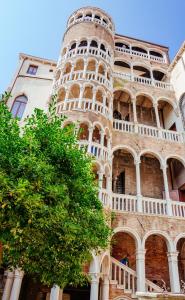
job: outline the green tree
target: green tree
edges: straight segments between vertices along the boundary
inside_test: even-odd
[[[18,120],[12,117],[5,104],[9,95],[5,95],[0,103],[0,222],[1,226],[0,233],[0,240],[3,245],[3,263],[8,266],[22,268],[27,274],[36,275],[41,282],[50,286],[56,284],[63,288],[66,284],[80,284],[84,282],[85,278],[82,268],[83,264],[90,259],[91,251],[99,251],[107,246],[110,234],[110,230],[107,224],[109,219],[104,213],[102,205],[97,196],[98,189],[92,171],[92,160],[84,151],[79,149],[74,126],[62,127],[64,119],[55,115],[55,97],[53,97],[48,114],[38,109],[25,121],[25,125],[20,128]]]

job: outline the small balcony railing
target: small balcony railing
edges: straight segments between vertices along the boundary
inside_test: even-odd
[[[167,141],[172,142],[183,143],[184,141],[184,137],[182,133],[170,130],[167,130],[158,128],[151,126],[140,124],[136,124],[132,122],[128,122],[128,121],[114,119],[113,122],[113,128],[116,130],[124,132],[132,133],[136,133],[140,135],[145,136],[151,137],[159,139],[163,139]]]
[[[161,81],[153,80],[149,78],[139,76],[132,74],[116,72],[114,72],[114,78],[120,78],[127,81],[135,82],[149,86],[158,88],[163,89],[169,90],[173,90],[172,85],[169,83]]]
[[[122,194],[120,194],[112,193],[112,210],[120,212],[122,212],[137,213],[138,211],[137,206],[138,208],[138,201],[137,196]],[[140,200],[142,201],[142,209],[141,213],[148,215],[168,216],[167,207],[167,201],[169,200],[153,198],[145,197],[142,196]],[[185,202],[170,200],[172,209],[172,216],[176,217],[185,218]]]
[[[161,57],[159,57],[145,53],[144,53],[137,51],[129,49],[116,46],[115,49],[116,51],[126,54],[132,55],[138,57],[140,57],[147,60],[155,61],[159,63],[166,63],[166,62],[165,58]]]

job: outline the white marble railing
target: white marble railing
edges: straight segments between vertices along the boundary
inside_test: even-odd
[[[167,215],[167,205],[166,200],[158,199],[143,197],[142,198],[142,209],[144,214],[164,215]]]
[[[109,200],[110,196],[107,190],[102,188],[99,193],[99,198],[102,202],[103,206],[109,206],[110,202],[109,204],[110,201]]]
[[[115,210],[129,212],[136,212],[137,210],[137,198],[136,196],[121,194],[114,194],[113,192],[112,197],[112,209]]]
[[[112,35],[113,33],[113,32],[111,28],[110,29],[110,24],[107,24],[103,19],[99,19],[92,17],[88,16],[84,16],[82,17],[77,19],[73,19],[75,20],[71,23],[67,25],[70,26],[77,23],[84,22],[84,21],[87,22],[93,22],[97,24],[101,25],[107,29]]]
[[[116,72],[114,72],[114,76],[115,78],[117,77],[126,80],[130,81],[135,82],[146,85],[151,86],[158,88],[169,90],[172,90],[172,85],[169,83],[164,82],[162,81],[158,81],[153,79],[153,80],[149,78],[139,76],[132,74]]]
[[[166,61],[163,57],[159,57],[145,53],[140,52],[133,50],[129,49],[116,46],[115,49],[115,50],[119,52],[124,53],[135,56],[140,57],[144,59],[155,61],[161,63],[166,63]]]
[[[134,270],[123,264],[114,258],[112,256],[111,258],[110,277],[111,283],[116,284],[119,289],[123,289],[124,291],[125,292],[132,293],[133,296],[136,293],[137,289],[137,274]],[[162,288],[161,288],[149,280],[145,278],[145,283],[146,291],[148,292],[152,292],[159,293],[163,292]]]
[[[173,216],[180,217],[185,217],[185,203],[183,202],[172,201],[172,210]]]
[[[114,282],[119,288],[125,290],[123,291],[128,292],[134,294],[136,294],[135,293],[137,289],[137,280],[136,271],[133,270],[127,266],[121,263],[117,260],[115,258],[111,257],[110,276],[110,280]]]
[[[61,79],[57,82],[55,84],[54,88],[56,88],[59,86],[64,84],[69,81],[85,80],[92,81],[96,81],[100,84],[104,84],[108,89],[112,89],[112,81],[107,79],[104,75],[91,71],[86,71],[84,74],[83,70],[81,71],[75,71],[72,73],[64,74]]]
[[[141,213],[148,215],[168,216],[167,206],[167,202],[168,200],[162,199],[152,198],[140,196],[140,200],[137,199],[137,196],[128,195],[124,194],[120,194],[112,193],[112,210],[120,212],[130,212],[134,213],[138,212],[138,200],[143,202],[142,203],[140,214]],[[172,208],[172,216],[177,217],[185,218],[185,202],[181,202],[172,200],[169,200]]]
[[[82,47],[77,47],[79,48],[69,50],[62,58],[62,60],[66,60],[66,59],[75,57],[76,56],[80,56],[89,55],[87,54],[97,57],[102,58],[107,62],[111,64],[112,62],[112,60],[110,56],[104,51],[100,49],[93,47],[84,46]]]
[[[166,130],[164,129],[160,129],[155,127],[137,123],[137,124],[130,122],[127,121],[114,119],[113,122],[113,127],[115,130],[124,131],[122,132],[136,133],[145,136],[157,138],[166,140],[172,142],[176,142],[180,143],[184,142],[184,139],[183,134],[175,131]]]
[[[91,111],[104,116],[109,119],[110,119],[110,114],[109,110],[107,106],[103,105],[103,103],[97,101],[95,102],[94,103],[92,99],[82,99],[76,98],[78,99],[65,99],[65,101],[59,102],[57,104],[57,113],[61,114],[62,113],[65,111],[69,111],[76,110],[87,112],[85,111]]]
[[[93,142],[89,143],[89,141],[85,140],[80,140],[78,143],[81,148],[84,147],[87,149],[88,153],[92,154],[95,157],[100,160],[108,161],[109,159],[109,155],[108,148],[104,146],[103,146],[100,144]]]

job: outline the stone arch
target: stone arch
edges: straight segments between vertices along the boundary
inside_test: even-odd
[[[98,73],[102,75],[105,75],[106,69],[106,68],[105,64],[101,62],[98,66]]]
[[[100,266],[98,258],[94,253],[91,253],[92,257],[92,260],[90,264],[89,273],[96,273],[96,274],[100,272]]]
[[[103,92],[102,88],[98,88],[96,91],[96,101],[103,103],[103,102],[104,90]]]
[[[149,50],[149,54],[151,51],[158,53],[162,55],[161,59],[162,58],[164,58],[165,53],[159,49],[151,48],[147,49]],[[152,54],[150,54],[150,55],[151,55]]]
[[[164,97],[158,97],[156,100],[157,105],[159,101],[165,101],[166,102],[173,107],[174,111],[177,107],[177,103],[168,98]]]
[[[174,244],[171,238],[165,231],[157,230],[152,230],[148,232],[144,235],[144,236],[142,240],[142,244],[141,245],[144,251],[145,247],[145,245],[147,238],[151,236],[152,235],[157,235],[161,236],[165,239],[169,253],[170,252],[176,251],[175,250]]]
[[[127,151],[131,153],[134,159],[134,161],[138,161],[139,157],[137,154],[137,153],[134,149],[127,145],[124,145],[120,144],[116,146],[112,149],[112,156],[115,151],[120,149],[120,150],[122,149]]]
[[[146,154],[150,154],[159,160],[161,168],[164,164],[164,160],[160,155],[160,154],[150,149],[145,149],[143,150],[139,153],[139,159],[141,159],[141,155],[142,156]]]
[[[113,230],[113,234],[115,234],[119,232],[123,232],[124,234],[124,232],[128,234],[132,237],[134,238],[136,245],[136,249],[138,250],[142,248],[141,239],[138,233],[138,232],[133,229],[129,227],[117,227]]]
[[[57,102],[60,102],[65,100],[66,92],[64,87],[62,87],[58,92]]]
[[[81,58],[80,58],[76,60],[75,64],[74,71],[82,71],[84,68],[84,60]]]
[[[63,70],[63,74],[66,75],[64,74],[69,74],[71,72],[72,66],[71,62],[67,62],[64,67]]]
[[[93,58],[89,58],[87,61],[87,71],[91,71],[95,72],[96,71],[97,61],[97,60]]]
[[[74,84],[70,86],[69,95],[69,99],[75,99],[79,98],[80,94],[80,85],[78,84]]]
[[[173,153],[172,155],[168,155],[165,159],[165,164],[167,164],[167,160],[171,158],[173,158],[181,162],[184,167],[185,167],[185,159],[182,157],[176,154],[174,155]]]
[[[93,88],[94,88],[92,84],[86,84],[82,87],[84,87],[83,96],[83,98],[89,99],[93,99]]]
[[[174,246],[176,252],[177,250],[177,244],[180,239],[183,238],[185,239],[185,231],[184,233],[180,233],[175,239],[174,242]]]
[[[122,58],[118,56],[119,57],[115,57],[114,59],[114,63],[115,65],[116,61],[118,62],[119,61],[124,63],[128,65],[129,65],[130,69],[132,66],[132,62],[131,62],[128,60],[124,58]]]
[[[104,274],[102,275],[109,275],[110,269],[110,257],[108,252],[105,252],[101,258],[100,263],[100,272]]]
[[[137,47],[135,48],[139,48],[145,51],[145,54],[147,54],[147,52],[148,48],[144,46],[142,45],[144,44],[134,43],[132,45],[131,43],[131,47],[132,51],[134,49],[133,48]],[[134,50],[135,51],[136,51],[138,50]]]
[[[137,92],[135,96],[136,98],[136,103],[137,101],[137,97],[142,96],[144,96],[147,97],[150,101],[151,99],[152,105],[154,105],[155,101],[152,95],[148,94],[150,93]]]

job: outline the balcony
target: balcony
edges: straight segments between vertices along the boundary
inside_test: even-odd
[[[183,133],[177,132],[175,131],[162,129],[151,126],[146,125],[142,124],[136,124],[133,122],[121,120],[114,119],[113,122],[113,128],[118,131],[138,134],[142,136],[146,136],[165,140],[171,142],[183,143],[184,141],[184,137]]]
[[[154,61],[160,63],[166,63],[166,62],[165,58],[156,56],[141,52],[130,49],[125,48],[116,46],[115,49],[117,52],[130,55],[142,58],[147,60]]]
[[[113,193],[112,196],[112,210],[113,210],[117,212],[122,212],[137,213],[138,211],[138,201],[137,196],[127,195],[123,194],[119,194]],[[161,199],[150,198],[146,197],[142,197],[141,199],[142,203],[141,209],[142,207],[142,209],[140,213],[147,215],[149,215],[168,216],[167,207],[167,200]],[[173,201],[172,199],[171,203],[172,211],[172,216],[175,217],[185,218],[185,202]]]
[[[132,74],[120,72],[114,72],[113,76],[115,77],[113,78],[119,78],[127,81],[134,82],[156,88],[163,89],[170,91],[174,90],[173,89],[171,84],[166,82],[156,80],[149,78],[139,76]]]

